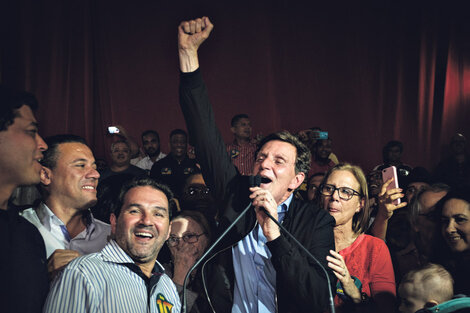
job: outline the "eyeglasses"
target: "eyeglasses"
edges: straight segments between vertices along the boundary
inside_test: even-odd
[[[174,236],[170,236],[168,240],[167,241],[167,245],[170,247],[174,247],[178,245],[181,238],[184,242],[189,243],[195,243],[198,241],[199,237],[206,234],[206,233],[197,234],[193,233],[188,233],[180,237]]]
[[[197,194],[202,195],[207,195],[210,193],[210,189],[207,187],[199,186],[201,187],[195,186],[190,186],[186,191],[186,193],[192,196]]]
[[[353,196],[357,195],[358,196],[362,196],[362,194],[358,192],[351,188],[345,187],[337,187],[333,185],[327,184],[320,186],[320,190],[322,195],[327,196],[332,196],[337,189],[340,199],[345,200],[350,200]]]

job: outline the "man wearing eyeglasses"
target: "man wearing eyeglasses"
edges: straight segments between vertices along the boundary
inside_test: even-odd
[[[280,232],[279,228],[261,209],[262,207],[281,223],[327,268],[326,259],[330,249],[334,249],[333,228],[335,224],[334,219],[327,213],[310,202],[304,202],[293,198],[293,193],[303,182],[308,172],[310,160],[310,150],[294,136],[287,132],[279,132],[267,136],[260,142],[252,174],[262,176],[262,184],[258,187],[249,187],[249,178],[237,172],[227,153],[220,133],[215,124],[213,112],[199,67],[197,51],[202,42],[208,38],[213,26],[207,17],[181,23],[179,27],[179,53],[181,74],[180,89],[180,98],[181,106],[192,141],[206,182],[217,201],[221,202],[220,229],[225,229],[251,201],[255,208],[241,219],[226,239],[220,250],[228,253],[228,261],[223,264],[230,278],[227,282],[232,292],[228,307],[214,307],[217,312],[247,313],[258,312],[325,312],[328,301],[328,285],[324,272],[310,259],[293,242]]]

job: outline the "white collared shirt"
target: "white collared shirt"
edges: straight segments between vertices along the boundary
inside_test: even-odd
[[[69,249],[77,251],[82,254],[87,254],[99,251],[107,244],[111,229],[110,225],[101,221],[94,219],[90,211],[86,217],[86,228],[80,233],[69,241],[61,228],[64,224],[47,206],[44,202],[41,202],[37,208],[30,208],[21,212],[20,215],[33,224],[38,229],[42,236],[46,247],[46,255],[47,259],[57,249]]]

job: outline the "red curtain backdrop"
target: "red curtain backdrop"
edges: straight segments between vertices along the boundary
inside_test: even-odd
[[[138,142],[141,131],[155,128],[161,135],[163,150],[167,150],[168,134],[173,128],[185,128],[178,101],[177,27],[180,21],[205,15],[210,17],[215,27],[210,39],[200,49],[200,63],[211,97],[219,127],[227,142],[231,140],[229,122],[234,113],[250,114],[255,133],[267,134],[280,129],[295,131],[313,126],[319,126],[330,133],[334,151],[341,160],[359,164],[367,171],[381,162],[381,148],[389,139],[403,140],[405,147],[403,161],[413,166],[422,165],[431,170],[440,158],[450,137],[457,131],[470,137],[470,18],[463,1],[420,2],[416,1],[335,1],[330,4],[314,1],[179,1],[139,0],[135,1],[73,0],[10,0],[2,3],[2,38],[1,73],[2,83],[31,91],[37,95],[40,105],[38,113],[41,134],[72,133],[84,136],[98,157],[107,157],[111,138],[105,133],[108,125],[123,125]]]

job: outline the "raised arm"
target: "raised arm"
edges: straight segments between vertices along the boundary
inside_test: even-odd
[[[199,68],[198,54],[197,53],[199,47],[209,36],[214,26],[210,21],[208,17],[204,17],[193,20],[183,21],[178,28],[178,46],[180,65],[180,70],[184,73],[193,72]]]
[[[178,26],[178,47],[179,53],[181,74],[180,89],[180,101],[181,107],[187,126],[190,142],[195,148],[196,156],[201,168],[206,183],[211,190],[215,199],[220,200],[224,198],[225,188],[229,182],[237,173],[226,151],[225,144],[219,131],[216,125],[214,115],[205,84],[199,70],[198,53],[198,49],[203,42],[208,38],[213,26],[207,17],[197,19],[183,22]]]

